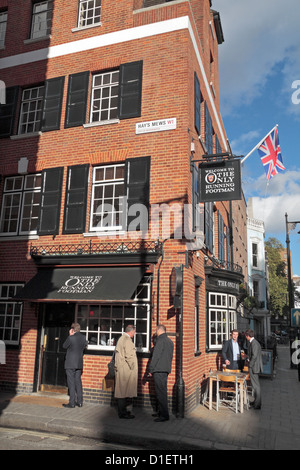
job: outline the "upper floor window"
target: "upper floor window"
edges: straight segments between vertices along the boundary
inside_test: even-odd
[[[113,165],[97,167],[94,168],[93,176],[92,199],[92,203],[90,229],[92,231],[101,230],[118,230],[122,229],[123,198],[125,189],[124,176],[125,164],[116,164],[118,165]]]
[[[19,134],[23,134],[35,132],[39,132],[41,125],[42,111],[44,96],[44,86],[39,86],[23,90],[20,114],[19,130]]]
[[[52,20],[53,0],[39,2],[33,4],[32,20],[31,33],[31,39],[35,39],[44,37],[49,35],[51,31]]]
[[[213,152],[213,130],[212,121],[208,108],[207,104],[205,102],[205,143],[207,150],[208,154],[212,154]]]
[[[119,118],[118,117],[119,89],[119,70],[98,74],[93,77],[92,96],[92,100],[90,122],[95,122],[108,121]]]
[[[95,25],[100,23],[101,17],[101,0],[80,0],[79,3],[78,27],[79,28],[91,26]]]
[[[5,179],[1,218],[0,233],[3,235],[13,235],[36,234],[37,230],[41,192],[41,174],[34,174],[32,175],[9,177]]]
[[[214,206],[213,202],[206,202],[205,205],[205,242],[207,247],[212,254],[214,251],[214,217],[213,206]]]
[[[7,23],[8,14],[6,10],[5,12],[0,12],[0,48],[3,48],[5,44],[5,39]]]
[[[258,266],[258,244],[256,243],[252,243],[252,266],[257,268]]]

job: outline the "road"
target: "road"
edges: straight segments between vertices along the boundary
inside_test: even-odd
[[[141,448],[102,442],[97,440],[80,437],[68,436],[57,434],[17,429],[13,429],[0,427],[0,450],[63,450],[87,450],[116,451],[125,450],[129,451],[142,450]]]

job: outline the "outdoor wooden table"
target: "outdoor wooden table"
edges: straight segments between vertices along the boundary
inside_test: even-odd
[[[244,409],[244,402],[247,403],[247,399],[246,395],[247,391],[246,387],[244,390],[244,385],[246,377],[247,377],[248,373],[242,373],[244,372],[237,373],[226,371],[224,372],[215,370],[210,372],[208,376],[209,382],[209,388],[208,392],[209,396],[209,410],[212,410],[213,390],[213,382],[217,381],[217,374],[231,376],[236,376],[239,385],[240,397],[240,412],[243,413]]]

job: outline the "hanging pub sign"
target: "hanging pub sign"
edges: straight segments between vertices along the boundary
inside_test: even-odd
[[[239,200],[242,198],[241,191],[241,167],[240,160],[234,159],[236,160],[229,160],[210,163],[202,163],[199,165],[200,191],[200,202]]]

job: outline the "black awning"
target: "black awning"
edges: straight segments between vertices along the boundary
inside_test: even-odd
[[[40,268],[37,273],[18,293],[16,297],[21,300],[40,301],[87,301],[91,302],[112,301],[128,301],[132,300],[133,295],[145,272],[145,268],[141,266],[133,266],[129,267],[112,267],[58,268]]]

